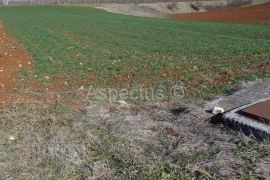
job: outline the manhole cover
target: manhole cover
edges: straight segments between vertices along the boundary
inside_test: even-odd
[[[241,114],[247,117],[252,118],[258,121],[262,122],[266,124],[270,124],[270,100],[267,100],[247,107],[241,110],[240,109],[240,114]]]

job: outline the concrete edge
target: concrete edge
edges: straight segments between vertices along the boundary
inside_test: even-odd
[[[232,110],[230,110],[224,113],[220,116],[221,120],[221,121],[224,125],[229,127],[237,131],[244,133],[245,135],[252,136],[258,139],[266,139],[264,138],[270,139],[270,126],[265,124],[261,123],[260,122],[244,116],[238,113],[238,111],[249,106],[259,103],[266,100],[269,100],[269,98],[265,99],[261,99],[253,103],[248,104],[244,105]]]

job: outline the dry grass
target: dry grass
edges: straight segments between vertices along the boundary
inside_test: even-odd
[[[1,161],[0,172],[3,179],[97,179],[101,178],[110,179],[121,179],[132,178],[147,179],[151,178],[164,179],[188,179],[192,178],[199,179],[233,178],[264,177],[269,177],[268,167],[270,162],[269,153],[270,147],[268,142],[256,142],[250,138],[245,137],[221,126],[215,127],[207,122],[207,115],[197,106],[174,103],[149,103],[142,105],[131,105],[123,107],[116,103],[111,104],[100,102],[92,103],[80,110],[72,110],[63,105],[59,104],[52,110],[41,107],[30,107],[23,104],[17,104],[8,109],[1,109],[0,124],[0,133],[1,137],[0,154]],[[10,140],[10,136],[14,136],[15,140]],[[116,111],[109,111],[113,107]]]

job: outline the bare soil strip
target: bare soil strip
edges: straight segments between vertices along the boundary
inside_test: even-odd
[[[2,25],[2,23],[0,20],[0,106],[9,106],[17,103],[38,104],[43,105],[47,107],[52,106],[60,101],[68,105],[73,108],[79,107],[82,104],[73,98],[67,98],[65,93],[61,95],[57,92],[51,90],[55,90],[56,86],[61,86],[61,84],[52,86],[46,91],[41,93],[34,91],[35,87],[39,87],[43,89],[47,89],[37,80],[29,84],[25,82],[26,80],[20,75],[20,71],[26,69],[32,71],[33,61],[32,57],[28,53],[9,33]],[[31,72],[30,76],[34,75]]]
[[[12,89],[17,87],[18,77],[21,68],[31,68],[32,64],[32,59],[28,54],[25,49],[20,46],[8,33],[3,27],[0,20],[0,103],[4,103],[3,102],[8,99],[11,99],[9,91]]]
[[[270,22],[270,3],[266,3],[268,4],[264,4],[248,7],[236,8],[219,11],[205,12],[194,13],[174,14],[170,15],[171,18],[183,20],[207,21],[220,22],[244,23],[261,23]]]

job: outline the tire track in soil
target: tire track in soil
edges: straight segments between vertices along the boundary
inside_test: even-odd
[[[32,66],[32,59],[24,48],[21,47],[10,35],[4,28],[1,21],[0,22],[0,104],[3,104],[14,101],[14,100],[19,98],[18,94],[12,93],[12,90],[18,87],[18,82],[17,78],[19,77],[21,67],[22,68],[31,68]]]

